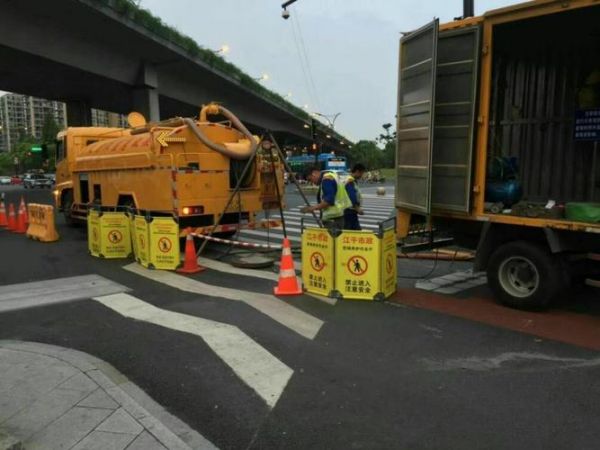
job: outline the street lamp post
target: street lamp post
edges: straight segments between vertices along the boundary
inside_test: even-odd
[[[224,55],[228,53],[230,49],[229,45],[225,44],[223,44],[219,49],[212,51],[216,54],[222,54]]]
[[[317,115],[323,118],[327,121],[329,125],[333,132],[335,126],[335,122],[337,119],[341,114],[341,112],[336,113],[334,114],[328,115],[317,112],[314,113]]]
[[[260,82],[261,81],[265,81],[269,80],[269,75],[267,73],[263,73],[260,77],[256,78],[254,78],[254,81]]]

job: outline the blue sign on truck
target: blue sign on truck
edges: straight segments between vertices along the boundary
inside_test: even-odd
[[[596,141],[600,140],[600,108],[595,109],[581,110],[576,111],[575,115],[574,136],[575,140],[580,141]]]

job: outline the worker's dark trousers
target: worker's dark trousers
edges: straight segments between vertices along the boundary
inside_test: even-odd
[[[326,228],[333,230],[339,230],[341,231],[344,224],[344,218],[342,217],[338,217],[332,219],[326,220],[322,220],[323,226]]]
[[[362,230],[362,229],[359,222],[358,215],[356,212],[352,211],[345,211],[344,214],[344,229],[347,230],[354,230],[358,231]]]

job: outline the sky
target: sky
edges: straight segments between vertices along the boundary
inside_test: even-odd
[[[148,9],[166,23],[195,39],[202,46],[216,50],[226,43],[231,50],[224,57],[252,76],[269,75],[269,79],[263,82],[270,89],[284,96],[292,94],[289,100],[301,107],[308,105],[308,111],[330,115],[341,113],[335,123],[335,129],[351,140],[374,139],[382,132],[381,124],[393,122],[396,111],[398,53],[400,33],[416,29],[437,17],[442,23],[462,14],[462,0],[299,0],[289,8],[291,17],[287,20],[282,20],[281,13],[283,0],[229,0],[209,1],[187,0],[140,0],[141,7]],[[476,14],[517,2],[513,0],[475,0]]]
[[[400,33],[416,29],[437,17],[444,23],[462,14],[462,0],[299,0],[289,8],[290,18],[283,21],[281,14],[283,0],[230,0],[208,1],[186,0],[141,0],[141,6],[151,11],[165,22],[191,37],[206,48],[218,49],[225,43],[231,48],[225,58],[249,74],[258,78],[265,72],[270,78],[263,82],[267,87],[284,96],[292,94],[289,100],[301,107],[308,105],[308,111],[331,115],[341,113],[335,123],[335,129],[353,141],[376,138],[382,131],[381,124],[393,122],[396,111],[398,53]],[[477,14],[515,2],[510,0],[475,0]]]

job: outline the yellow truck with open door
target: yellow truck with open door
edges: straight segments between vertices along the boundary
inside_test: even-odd
[[[88,210],[95,206],[110,208],[129,207],[153,216],[172,216],[178,221],[181,230],[191,227],[200,233],[211,229],[220,220],[221,225],[215,232],[224,231],[230,233],[233,226],[255,224],[256,214],[264,210],[278,208],[281,201],[274,193],[283,191],[283,170],[279,157],[258,147],[258,141],[232,113],[220,105],[210,104],[202,108],[199,119],[176,118],[156,123],[146,123],[143,117],[133,115],[128,129],[110,128],[68,128],[58,134],[55,199],[57,206],[63,213],[67,222],[85,220]],[[227,211],[222,211],[243,174],[239,189]],[[243,173],[248,161],[252,162],[247,171]]]
[[[470,17],[441,25],[435,21],[401,38],[400,51],[397,127],[396,196],[399,236],[406,237],[416,217],[425,218],[432,230],[450,230],[458,244],[476,249],[475,270],[487,270],[489,285],[498,299],[508,305],[527,308],[545,306],[577,278],[596,286],[600,248],[600,169],[597,141],[600,137],[600,4],[594,0],[537,0],[492,11],[478,17]]]

